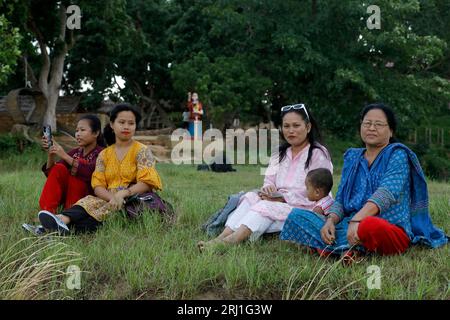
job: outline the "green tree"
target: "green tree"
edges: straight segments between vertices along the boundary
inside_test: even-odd
[[[126,12],[127,1],[120,0],[99,1],[88,1],[82,5],[83,18],[82,33],[71,53],[67,58],[67,65],[64,77],[63,88],[67,94],[78,94],[83,91],[82,106],[88,110],[94,110],[106,96],[110,94],[109,90],[115,83],[114,75],[117,75],[116,57],[122,52],[129,49],[130,43],[127,42],[130,37],[130,29],[132,22],[129,18]],[[92,84],[92,89],[85,90],[82,85],[86,83]],[[138,46],[140,43],[133,43],[133,46]]]
[[[12,74],[17,63],[17,59],[20,55],[19,45],[21,37],[17,28],[12,28],[7,20],[4,15],[0,15],[0,85],[6,83],[10,74]]]
[[[190,1],[182,0],[111,0],[100,3],[85,0],[71,1],[82,9],[82,27],[73,38],[68,32],[61,42],[58,13],[58,7],[70,3],[64,1],[22,0],[12,2],[4,13],[14,26],[20,28],[23,38],[21,50],[28,59],[33,70],[39,70],[39,79],[47,79],[47,85],[51,84],[52,70],[46,75],[45,61],[49,59],[61,77],[60,87],[68,94],[79,94],[85,81],[92,83],[93,89],[85,93],[83,104],[87,109],[95,108],[107,93],[117,75],[126,81],[120,92],[122,98],[141,105],[148,117],[157,108],[167,112],[184,106],[187,91],[197,90],[217,126],[226,125],[237,113],[243,120],[256,121],[261,117],[279,120],[279,109],[282,105],[297,102],[306,102],[321,124],[329,130],[340,135],[354,135],[359,111],[364,104],[382,100],[394,108],[403,124],[416,122],[429,116],[434,110],[443,110],[450,99],[449,71],[450,63],[449,29],[450,11],[448,1],[442,0],[377,1],[381,11],[381,29],[367,29],[368,5],[356,0],[343,1],[199,0]],[[46,60],[44,50],[38,51],[33,44],[39,41],[42,33],[41,45],[50,51]],[[16,74],[9,77],[9,82],[24,83],[17,67]],[[57,55],[73,44],[73,48],[58,61]],[[62,59],[64,70],[54,66],[60,65]],[[39,52],[41,60],[35,60]],[[40,32],[36,32],[33,21]]]
[[[93,84],[93,89],[87,92],[82,104],[88,109],[97,106],[106,94],[114,101],[122,98],[130,102],[140,104],[144,112],[144,124],[156,109],[165,116],[165,110],[171,107],[173,94],[172,85],[169,72],[169,65],[172,55],[167,42],[167,30],[173,19],[177,17],[170,2],[159,0],[148,1],[140,0],[128,0],[120,10],[120,14],[116,11],[109,23],[109,29],[102,25],[103,19],[99,19],[97,12],[93,15],[87,31],[90,36],[80,40],[80,45],[73,49],[73,53],[68,59],[69,69],[68,67],[66,86],[68,92],[74,93],[80,91],[82,79]],[[114,84],[114,79],[120,76],[126,81],[120,89],[119,97],[108,93],[108,89]]]
[[[433,65],[446,58],[448,46],[442,35],[425,26],[419,31],[414,28],[413,21],[426,10],[417,0],[399,1],[379,1],[382,22],[380,30],[369,30],[366,25],[368,5],[355,0],[347,1],[309,2],[287,1],[253,1],[175,1],[182,9],[183,14],[171,30],[171,41],[174,52],[174,65],[172,75],[175,88],[179,93],[186,87],[196,87],[218,114],[232,114],[234,110],[242,109],[254,112],[261,101],[268,100],[274,116],[279,115],[279,107],[284,104],[302,101],[307,103],[323,125],[332,131],[342,135],[353,135],[359,111],[364,104],[375,101],[383,101],[393,106],[403,123],[428,116],[433,108],[444,105],[448,99],[450,91],[448,84]],[[236,83],[249,86],[253,90],[240,90],[228,85],[218,85],[210,89],[216,78],[217,84]],[[442,17],[446,17],[446,12],[435,12]],[[240,70],[236,74],[229,70]]]
[[[92,25],[98,28],[99,23],[106,30],[117,29],[120,35],[120,29],[114,24],[116,15],[120,18],[120,14],[125,2],[121,0],[111,0],[103,2],[95,2],[84,0],[68,0],[62,1],[40,0],[20,0],[0,6],[0,12],[5,12],[14,26],[20,29],[21,36],[23,36],[21,46],[25,58],[30,56],[32,61],[28,65],[28,72],[32,88],[41,91],[46,99],[46,107],[42,119],[42,123],[51,125],[56,130],[56,105],[63,82],[64,73],[67,72],[66,59],[75,44],[82,40],[93,43],[90,47],[94,46],[96,40],[102,36],[97,33],[91,34]],[[74,24],[77,12],[66,10],[74,5],[81,9],[81,22],[79,28]],[[101,61],[101,56],[90,65],[90,61],[83,61],[71,66],[75,68],[83,64],[89,64],[91,68],[96,66],[96,62]],[[111,35],[113,31],[104,32]],[[32,60],[36,57],[41,61]]]

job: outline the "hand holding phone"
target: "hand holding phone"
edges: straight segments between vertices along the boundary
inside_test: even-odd
[[[52,140],[52,136],[51,127],[47,125],[43,127],[43,135],[46,140],[48,149],[50,149],[50,146],[51,148],[53,144]]]
[[[277,190],[276,186],[272,185],[268,185],[268,186],[262,188],[260,191],[262,194],[270,194],[277,191]]]
[[[282,193],[278,191],[268,192],[260,191],[259,194],[260,196],[264,196],[268,198],[284,198],[283,194]]]

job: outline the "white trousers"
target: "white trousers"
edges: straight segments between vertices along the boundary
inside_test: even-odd
[[[279,232],[283,229],[284,221],[274,220],[263,216],[257,212],[250,210],[251,206],[248,200],[244,199],[240,205],[230,214],[225,225],[234,231],[235,231],[242,225],[244,225],[252,231],[252,235],[250,237],[250,241],[254,241],[258,239],[262,234],[267,233]]]

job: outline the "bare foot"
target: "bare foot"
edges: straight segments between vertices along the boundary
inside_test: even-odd
[[[197,246],[200,252],[203,252],[207,250],[212,248],[218,244],[223,244],[225,243],[222,239],[218,238],[216,238],[209,241],[199,241],[197,244]]]

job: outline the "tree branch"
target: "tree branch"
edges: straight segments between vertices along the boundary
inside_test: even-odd
[[[47,93],[48,87],[48,77],[49,75],[51,62],[47,50],[46,42],[44,37],[37,26],[33,16],[30,14],[28,21],[28,25],[30,29],[34,34],[38,42],[41,51],[41,55],[43,60],[43,65],[40,72],[38,83],[41,90],[45,93]]]
[[[141,97],[145,97],[144,96],[143,92],[139,84],[134,80],[132,82],[137,94]]]
[[[69,46],[66,42],[66,21],[67,19],[66,8],[62,3],[59,9],[60,29],[60,33],[58,38],[59,46],[60,46],[59,50],[55,50],[57,53],[54,58],[51,70],[50,79],[50,85],[51,89],[55,91],[60,87],[63,74],[64,64],[65,57],[69,50]]]
[[[73,30],[70,30],[68,34],[68,37],[69,41],[67,43],[67,48],[69,52],[74,46],[76,41],[75,42],[75,38]]]
[[[39,85],[37,78],[35,76],[34,70],[33,70],[28,62],[27,58],[28,57],[24,55],[23,57],[24,69],[26,68],[27,77],[26,81],[30,80],[32,87],[33,88],[38,87]]]
[[[437,67],[439,67],[447,61],[450,60],[450,57],[446,56],[448,57],[443,57],[443,58],[432,65],[430,65],[424,69],[424,71],[428,71]]]
[[[66,7],[62,4],[60,4],[59,12],[60,24],[60,28],[59,39],[61,42],[65,42],[66,34],[66,28],[67,20]]]

